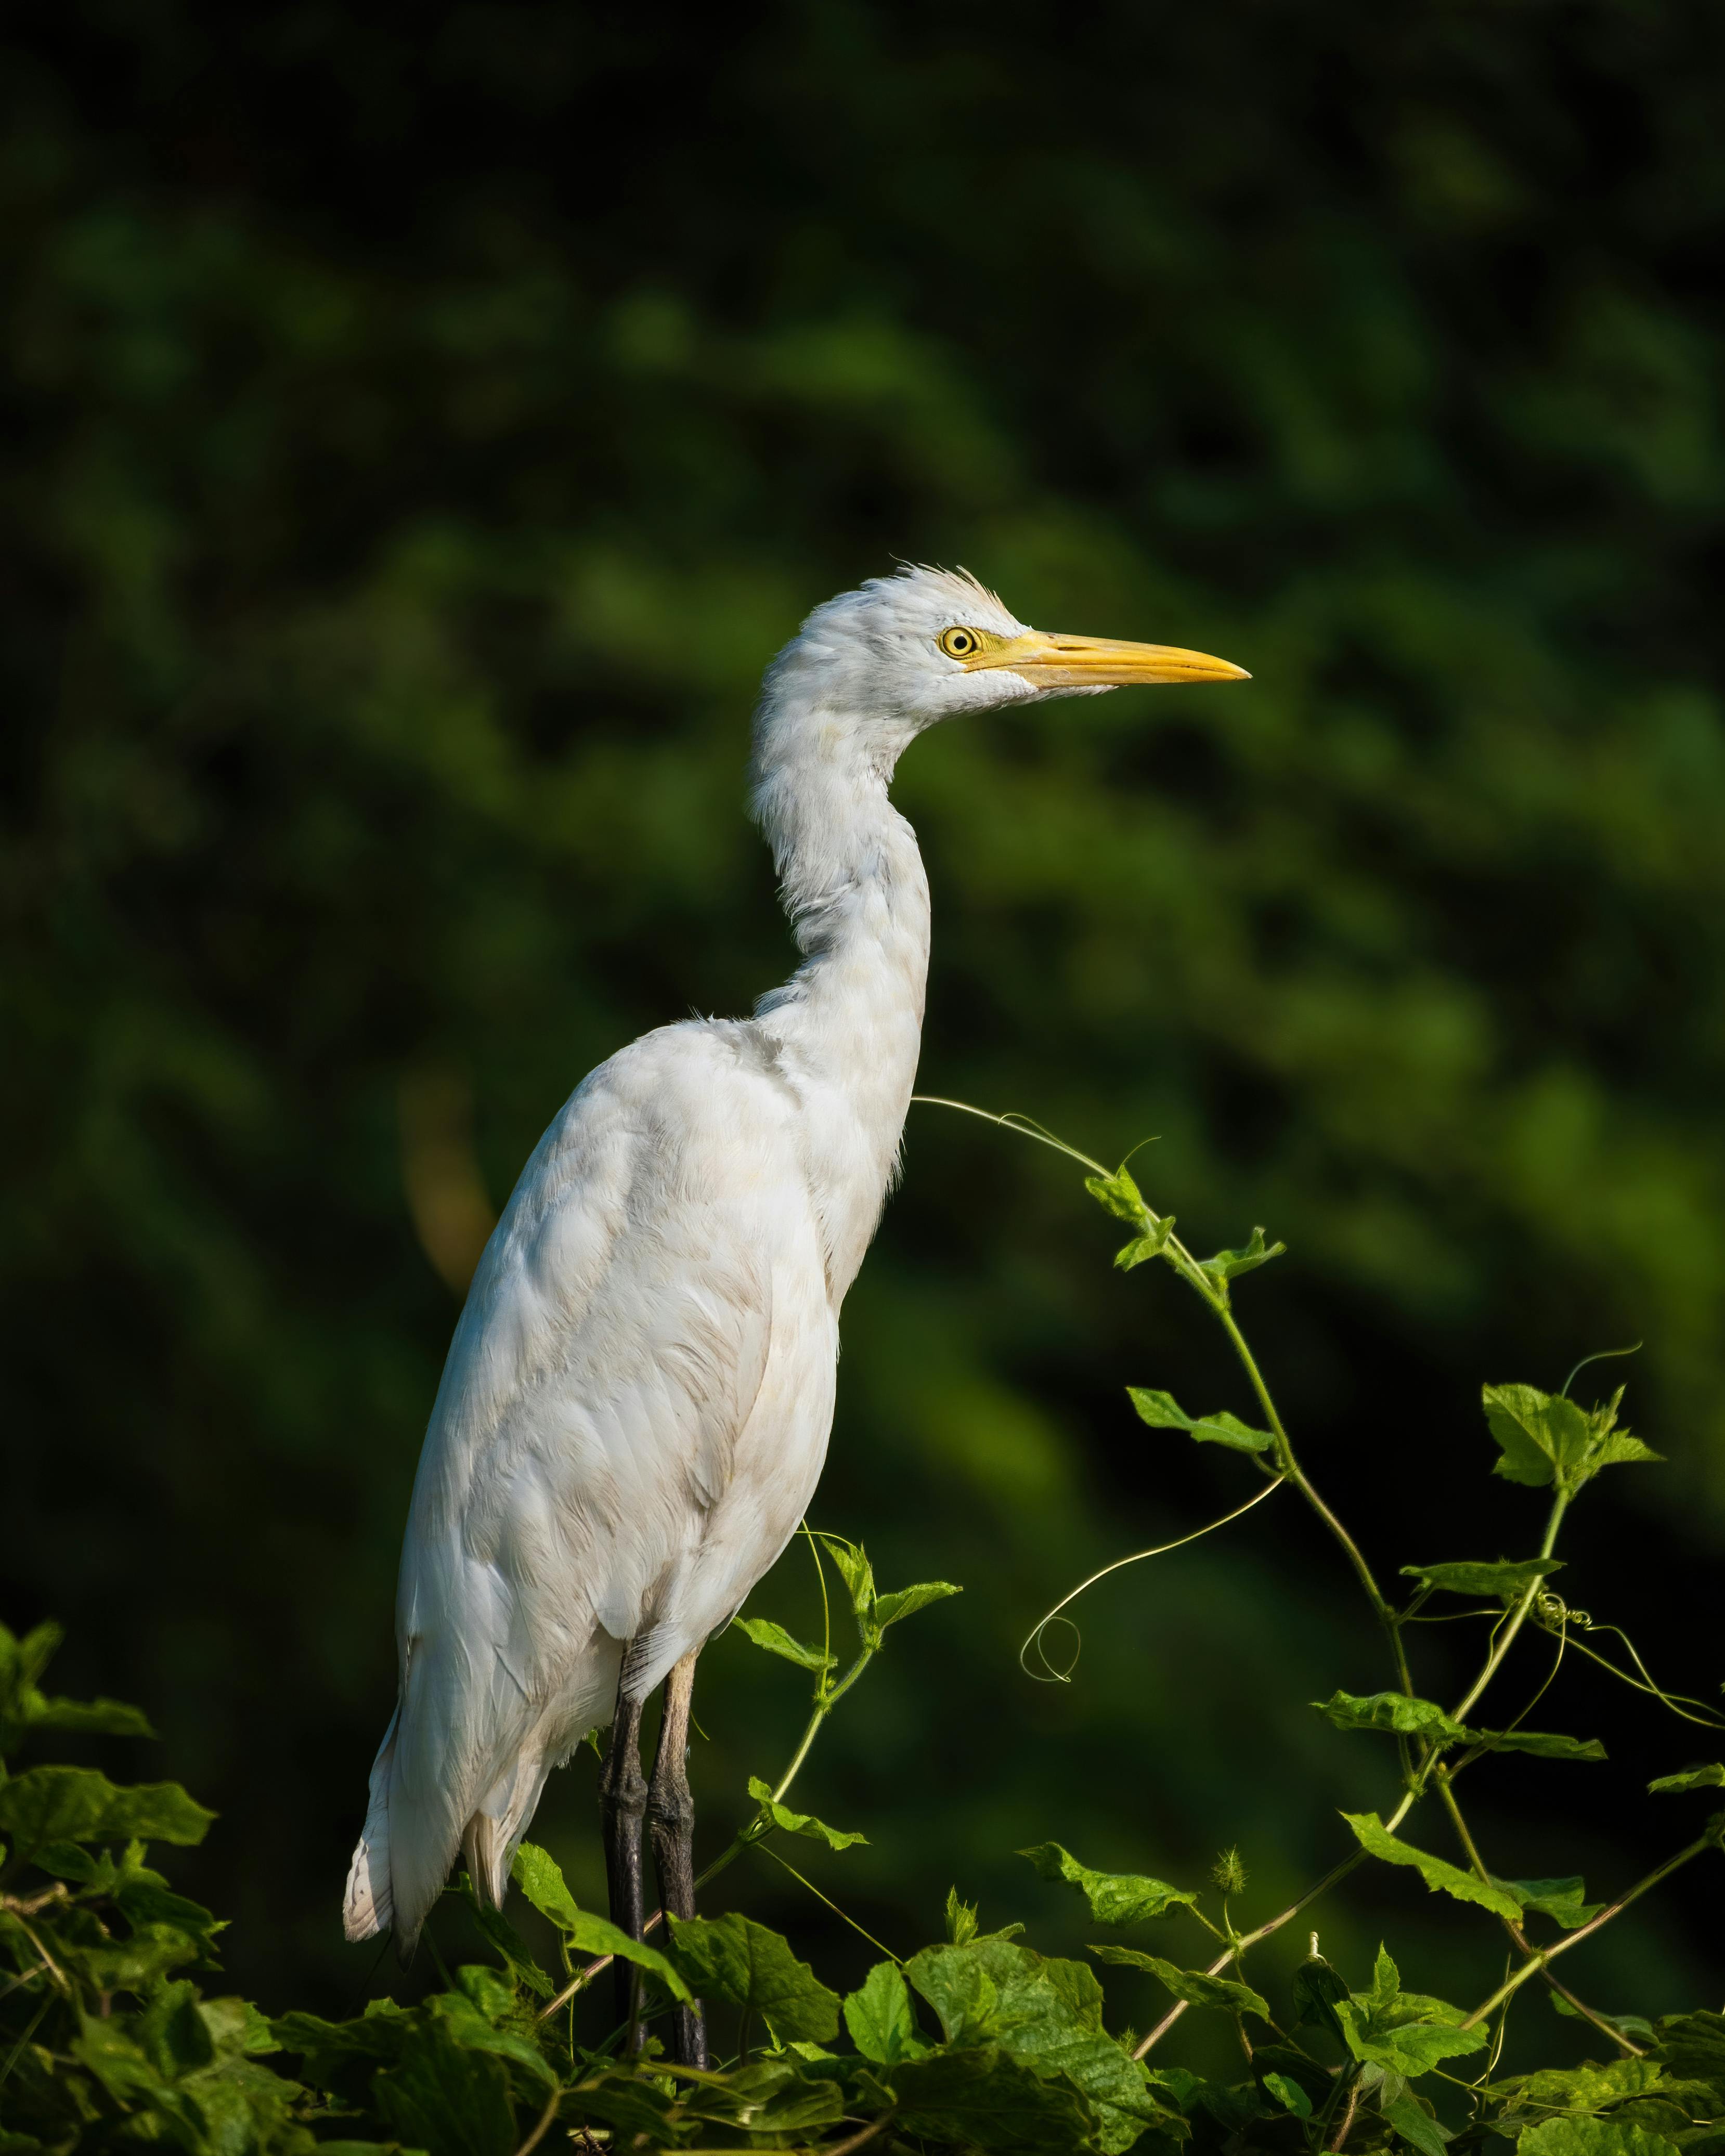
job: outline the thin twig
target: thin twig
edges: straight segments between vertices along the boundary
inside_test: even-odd
[[[1655,1869],[1589,1922],[1550,1946],[1538,1950],[1535,1956],[1459,2025],[1464,2028],[1474,2026],[1553,1959],[1583,1943],[1660,1882],[1715,1843],[1711,1835],[1703,1835]]]
[[[801,1885],[878,1951],[886,1955],[894,1964],[902,1967],[903,1959],[871,1934],[773,1849],[759,1845],[762,1853],[782,1866]]]

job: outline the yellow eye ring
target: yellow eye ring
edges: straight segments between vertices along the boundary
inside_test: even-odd
[[[938,639],[938,647],[944,654],[956,660],[965,660],[975,656],[981,647],[981,641],[977,631],[963,626],[953,626],[943,632]]]

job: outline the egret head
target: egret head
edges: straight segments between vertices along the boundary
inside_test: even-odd
[[[970,573],[907,564],[892,576],[875,578],[816,608],[768,670],[756,729],[757,774],[788,758],[860,759],[886,773],[915,735],[947,718],[993,708],[1142,684],[1244,680],[1245,670],[1220,659],[1183,649],[1034,630],[1019,621]]]

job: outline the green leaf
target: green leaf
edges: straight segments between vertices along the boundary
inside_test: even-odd
[[[1435,2022],[1414,2022],[1385,2030],[1376,2029],[1353,2000],[1343,2001],[1337,2009],[1350,2051],[1364,2063],[1375,2064],[1412,2081],[1437,2067],[1446,2059],[1484,2049],[1486,2040],[1484,2031]]]
[[[557,2082],[557,2074],[537,2045],[516,2022],[518,2010],[512,2004],[506,2006],[501,2026],[490,2010],[500,1993],[510,1989],[495,1970],[475,1969],[459,1991],[433,1994],[424,2005],[429,2025],[444,2032],[453,2041],[466,2047],[494,2054],[521,2067],[539,2087],[534,2093],[539,2101]]]
[[[1725,1764],[1710,1762],[1656,1779],[1647,1784],[1649,1794],[1669,1794],[1725,1786]]]
[[[1584,1899],[1584,1880],[1578,1876],[1548,1879],[1501,1880],[1497,1882],[1517,1897],[1525,1910],[1543,1913],[1565,1929],[1575,1930],[1597,1915],[1604,1904],[1588,1904]]]
[[[988,2156],[1070,2156],[1096,2146],[1097,2115],[1077,2089],[1062,2078],[1043,2078],[1003,2050],[993,2046],[938,2052],[898,2066],[891,2082],[900,2107],[897,2123],[906,2133],[939,2143],[988,2152]]]
[[[925,1582],[878,1596],[874,1605],[875,1620],[882,1631],[938,1601],[963,1593],[960,1586],[946,1582]]]
[[[1620,1432],[1604,1438],[1593,1451],[1589,1462],[1591,1472],[1613,1464],[1662,1464],[1665,1458],[1630,1432]]]
[[[1529,1586],[1564,1568],[1565,1561],[1548,1557],[1517,1561],[1475,1562],[1455,1561],[1423,1566],[1404,1565],[1400,1568],[1403,1574],[1414,1578],[1428,1590],[1499,1598],[1507,1604],[1519,1598]]]
[[[860,1833],[835,1830],[811,1815],[793,1811],[773,1799],[770,1785],[759,1778],[751,1778],[747,1783],[748,1794],[758,1803],[761,1820],[783,1830],[824,1841],[832,1850],[838,1851],[866,1842],[866,1837]]]
[[[677,1965],[662,1951],[634,1938],[603,1917],[578,1907],[556,1861],[541,1847],[525,1842],[517,1850],[511,1876],[532,1906],[557,1927],[570,1953],[594,1956],[610,1954],[634,1964],[661,1980],[676,1999],[685,2000],[691,1996]],[[520,1978],[523,1963],[541,1976],[519,1937],[510,1928],[506,1940],[495,1929],[503,1922],[492,1910],[473,1912]],[[529,1979],[529,1989],[540,1989]]]
[[[1519,1753],[1544,1758],[1576,1761],[1604,1761],[1608,1756],[1602,1743],[1596,1739],[1582,1740],[1563,1733],[1522,1731],[1495,1732],[1471,1729],[1466,1732],[1467,1742],[1496,1751]]]
[[[1676,2156],[1676,2144],[1666,2137],[1638,2127],[1598,2118],[1548,2119],[1522,2131],[1517,2144],[1517,2156]]]
[[[1398,2135],[1423,2156],[1445,2156],[1449,2135],[1411,2095],[1403,2096],[1382,2107],[1383,2115]]]
[[[859,1627],[866,1641],[877,1597],[872,1567],[863,1548],[842,1537],[823,1532],[819,1537],[844,1580]]]
[[[1236,1450],[1256,1453],[1272,1447],[1275,1441],[1271,1433],[1253,1429],[1227,1411],[1199,1419],[1189,1418],[1167,1392],[1128,1386],[1127,1394],[1141,1419],[1152,1427],[1182,1430],[1199,1441],[1219,1443]]]
[[[1128,2058],[1104,2026],[1102,1990],[1093,1973],[1080,1963],[1046,1958],[998,1935],[968,1944],[926,1948],[906,1965],[906,1979],[938,2013],[949,2044],[963,2048],[999,2046],[1040,2076],[1064,2075],[1095,2107],[1098,2121],[1094,2145],[1106,2152],[1124,2149],[1150,2124],[1166,2127],[1169,2116],[1158,2102],[1144,2066]]]
[[[1019,1851],[1045,1880],[1068,1883],[1083,1892],[1092,1917],[1105,1923],[1122,1925],[1166,1916],[1179,1905],[1196,1906],[1197,1896],[1146,1876],[1111,1874],[1091,1869],[1082,1865],[1058,1843],[1050,1842]]]
[[[1460,1742],[1468,1732],[1437,1704],[1393,1691],[1361,1697],[1337,1690],[1327,1702],[1311,1703],[1337,1727],[1424,1737],[1434,1743],[1446,1744]]]
[[[1624,2035],[1637,2041],[1652,2041],[1656,2035],[1653,2024],[1645,2017],[1634,2015],[1610,2015],[1594,2010],[1599,2019]],[[1559,1993],[1553,1990],[1548,1995],[1553,2008],[1563,2017],[1579,2020],[1586,2019]],[[1595,1905],[1596,1909],[1604,1905]]]
[[[864,2057],[890,2067],[902,2060],[924,2056],[929,2048],[918,2034],[909,1989],[900,1967],[891,1962],[875,1964],[861,1987],[845,1998],[842,2009],[845,2025],[858,2052]]]
[[[807,1669],[821,1672],[835,1666],[836,1657],[800,1642],[773,1620],[739,1616],[734,1620],[735,1627],[758,1647]]]
[[[1589,2061],[1576,2067],[1539,2070],[1500,2085],[1499,2092],[1507,2095],[1509,2115],[1563,2111],[1574,2115],[1593,2114],[1661,2091],[1668,2085],[1663,2066],[1653,2058],[1614,2056],[1604,2064]]]
[[[1712,2082],[1717,2087],[1725,2088],[1725,2016],[1705,2010],[1662,2017],[1656,2025],[1661,2056],[1676,2074]]]
[[[1267,1245],[1263,1228],[1254,1226],[1247,1245],[1239,1250],[1224,1250],[1200,1262],[1200,1269],[1225,1298],[1229,1284],[1234,1278],[1248,1272],[1285,1253],[1286,1245],[1280,1242]]]
[[[683,2109],[689,2118],[722,2122],[752,2134],[806,2133],[809,2129],[833,2123],[845,2113],[845,2092],[830,2076],[808,2076],[796,2062],[810,2051],[820,2058],[832,2057],[814,2046],[798,2043],[794,2048],[722,2074],[683,2082]]]
[[[104,1697],[88,1702],[44,1696],[37,1683],[64,1637],[61,1626],[47,1621],[21,1639],[0,1625],[0,1755],[10,1751],[29,1733],[51,1730],[61,1733],[102,1734],[151,1738],[156,1733],[138,1708]]]
[[[677,2144],[690,2138],[685,2112],[670,2087],[644,2077],[631,2066],[605,2069],[583,2076],[567,2100],[567,2115],[611,2128],[611,2146],[619,2150],[641,2151]]]
[[[1502,1453],[1494,1471],[1512,1481],[1532,1486],[1553,1483],[1570,1495],[1607,1465],[1656,1461],[1661,1457],[1630,1433],[1615,1430],[1621,1388],[1610,1401],[1588,1413],[1564,1397],[1549,1395],[1530,1385],[1484,1386],[1482,1398],[1490,1430]]]
[[[1476,1904],[1514,1921],[1520,1917],[1520,1905],[1512,1894],[1501,1886],[1479,1881],[1468,1873],[1399,1839],[1386,1830],[1376,1814],[1351,1815],[1341,1814],[1363,1848],[1386,1862],[1417,1870],[1430,1891],[1441,1891],[1461,1901]]]
[[[551,1980],[514,1926],[497,1910],[478,1902],[466,1872],[459,1874],[459,1890],[466,1898],[470,1921],[498,1954],[513,1983],[542,1999],[550,1999],[554,1989]]]
[[[321,2089],[336,2092],[368,2075],[377,2065],[391,2063],[400,2057],[417,2024],[416,2018],[392,1999],[371,2000],[360,2017],[336,2024],[309,2013],[294,2012],[274,2018],[270,2025],[274,2038],[286,2051],[301,2056],[301,2077]]]
[[[948,1943],[964,1946],[976,1938],[978,1931],[978,1907],[961,1901],[955,1886],[949,1889],[944,1911]]]
[[[838,2033],[839,1997],[819,1981],[780,1935],[734,1911],[716,1919],[670,1919],[677,1965],[696,1997],[728,2000],[749,2014],[764,2016],[778,2038],[825,2041]]]
[[[1135,1182],[1123,1165],[1111,1176],[1086,1177],[1083,1187],[1111,1215],[1136,1226],[1153,1218]]]
[[[532,1907],[567,1933],[579,1922],[579,1911],[558,1865],[543,1848],[524,1841],[518,1847],[511,1866],[511,1877]]]
[[[1314,1953],[1299,1965],[1294,1974],[1291,1989],[1296,2010],[1296,2026],[1323,2027],[1339,2041],[1346,2041],[1335,2008],[1350,1994],[1346,1982],[1326,1958]]]
[[[398,2141],[431,2156],[512,2156],[518,2138],[510,2100],[507,2070],[500,2058],[459,2044],[442,2030],[417,2030],[396,2066],[377,2073],[371,2091],[384,2122]]]
[[[1353,1994],[1336,2002],[1335,2009],[1348,2048],[1363,2062],[1411,2079],[1432,2070],[1444,2059],[1482,2049],[1486,2041],[1483,2030],[1460,2029],[1461,2011],[1440,2000],[1403,1993],[1396,1965],[1380,1945],[1370,1993]]]
[[[1117,1269],[1127,1271],[1166,1251],[1176,1223],[1172,1214],[1159,1217],[1150,1229],[1122,1246],[1116,1254],[1113,1263]]]
[[[1169,1961],[1134,1949],[1112,1945],[1092,1945],[1088,1950],[1106,1962],[1142,1969],[1154,1974],[1173,1995],[1190,2005],[1215,2009],[1234,2014],[1250,2013],[1268,2023],[1271,2018],[1268,2006],[1258,1993],[1243,1983],[1181,1968]]]
[[[1579,1469],[1586,1453],[1589,1435],[1586,1415],[1574,1403],[1525,1384],[1484,1385],[1482,1399],[1489,1429],[1502,1455],[1493,1471],[1506,1479],[1532,1487],[1550,1484],[1558,1472]]]
[[[190,1845],[200,1842],[216,1814],[194,1802],[177,1784],[164,1784],[117,1787],[96,1770],[58,1766],[33,1768],[0,1785],[0,1830],[10,1830],[23,1856],[54,1841],[120,1842],[135,1838]]]
[[[1302,2121],[1312,2117],[1312,2101],[1303,2088],[1290,2076],[1279,2072],[1267,2072],[1263,2076],[1262,2086],[1285,2110]]]

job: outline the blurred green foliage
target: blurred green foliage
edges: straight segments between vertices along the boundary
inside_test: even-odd
[[[1250,690],[1060,704],[919,743],[897,788],[927,851],[937,911],[924,1087],[1036,1114],[1110,1158],[1156,1132],[1134,1172],[1208,1246],[1265,1219],[1293,1255],[1241,1291],[1307,1454],[1370,1524],[1430,1527],[1430,1559],[1494,1557],[1451,1536],[1490,1461],[1474,1388],[1636,1339],[1635,1417],[1671,1464],[1579,1537],[1566,1585],[1603,1617],[1652,1583],[1666,1621],[1639,1640],[1666,1683],[1711,1695],[1719,1676],[1708,1576],[1723,1535],[1725,762],[1713,620],[1725,490],[1719,405],[1725,17],[1669,0],[916,8],[812,0],[681,24],[617,6],[23,5],[0,25],[0,248],[11,295],[3,828],[8,1604],[72,1620],[74,1677],[141,1698],[221,1821],[187,1876],[224,1911],[236,1982],[266,2003],[364,1982],[336,1941],[336,1897],[391,1690],[394,1551],[453,1306],[414,1235],[402,1172],[402,1101],[471,1098],[480,1170],[495,1203],[572,1084],[622,1040],[690,1007],[736,1010],[785,971],[789,947],[739,797],[752,685],[808,605],[906,555],[967,562],[1032,622],[1217,649],[1253,670]],[[840,1417],[819,1523],[864,1537],[896,1577],[951,1577],[968,1592],[922,1620],[831,1741],[808,1800],[868,1831],[848,1907],[906,1945],[953,1876],[985,1902],[1053,1832],[1120,1869],[1180,1876],[1235,1841],[1271,1897],[1330,1861],[1346,1787],[1305,1702],[1340,1636],[1326,1559],[1296,1525],[1256,1522],[1110,1585],[1071,1688],[1029,1685],[1016,1642],[1082,1571],[1238,1502],[1241,1463],[1138,1426],[1124,1383],[1247,1408],[1173,1293],[1106,1277],[1094,1215],[1034,1149],[919,1108],[901,1192],[847,1311]],[[697,1795],[771,1768],[795,1734],[790,1676],[733,1639],[703,1661]],[[1538,1837],[1558,1868],[1634,1876],[1633,1760]],[[1691,2003],[1706,1912],[1621,1928],[1645,2011]],[[590,1768],[578,1763],[535,1828],[594,1897]],[[752,1604],[809,1635],[796,1553]],[[762,1876],[750,1903],[803,1933],[820,1912]]]

